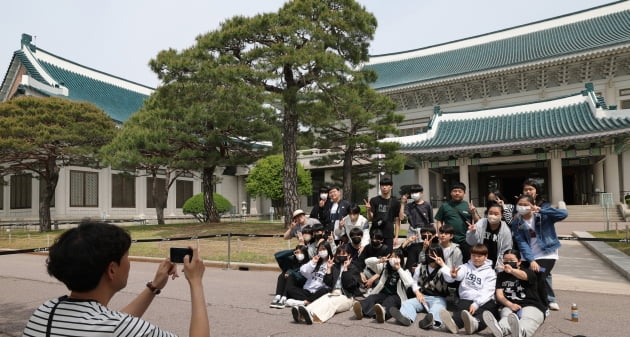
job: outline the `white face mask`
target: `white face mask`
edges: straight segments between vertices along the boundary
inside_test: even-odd
[[[400,262],[399,258],[390,258],[389,261],[390,266],[394,267],[396,264]]]
[[[516,208],[518,214],[525,215],[530,213],[531,211],[531,206],[521,206],[517,205]]]
[[[494,224],[496,224],[500,222],[501,220],[501,216],[493,215],[488,215],[487,218],[489,223]]]
[[[297,260],[299,261],[303,261],[305,256],[303,255],[305,254],[297,254],[295,255]]]
[[[311,235],[303,235],[304,242],[309,242],[311,239]]]
[[[421,194],[419,193],[413,193],[412,192],[411,197],[414,201],[418,201],[421,197]]]
[[[322,250],[324,251],[319,251],[318,256],[319,254],[320,258],[324,259],[328,257],[328,251],[326,250]]]
[[[328,198],[328,194],[326,193],[321,193],[320,195],[320,199],[322,200],[326,200]]]

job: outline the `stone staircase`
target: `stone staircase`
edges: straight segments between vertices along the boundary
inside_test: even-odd
[[[567,219],[563,220],[569,222],[599,222],[606,221],[606,217],[605,210],[601,206],[597,205],[567,205],[567,210],[569,214]],[[615,207],[608,209],[609,218],[611,223],[618,222],[625,222],[621,215],[617,207]]]

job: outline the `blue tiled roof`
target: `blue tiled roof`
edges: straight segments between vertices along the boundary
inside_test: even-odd
[[[512,37],[444,52],[395,61],[380,63],[368,64],[363,68],[375,70],[378,75],[377,81],[371,85],[377,89],[388,88],[443,78],[451,76],[456,76],[508,66],[514,66],[525,63],[544,60],[592,50],[620,45],[628,45],[630,41],[630,11],[626,10],[599,17]],[[399,53],[402,57],[409,52]]]
[[[547,109],[531,111],[527,110],[527,105],[523,105],[523,110],[516,113],[497,115],[493,113],[493,109],[483,111],[473,117],[471,112],[443,112],[435,116],[433,121],[440,120],[433,135],[429,137],[429,133],[425,131],[419,138],[414,136],[395,138],[401,143],[400,152],[434,154],[462,151],[467,148],[474,151],[487,147],[498,149],[502,146],[515,148],[529,141],[529,146],[544,146],[545,144],[587,141],[592,138],[614,135],[630,134],[630,110],[626,113],[612,117],[596,117],[592,102],[587,98],[583,102],[551,107]]]
[[[147,96],[139,93],[75,73],[46,62],[40,62],[46,71],[57,81],[69,89],[68,99],[79,101],[86,101],[94,104],[105,111],[111,118],[119,122],[123,122],[127,120],[131,114],[139,110]]]

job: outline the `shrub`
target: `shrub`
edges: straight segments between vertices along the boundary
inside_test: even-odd
[[[207,222],[208,218],[204,205],[203,193],[200,193],[188,199],[183,205],[182,210],[184,214],[191,214],[197,219],[201,222]],[[213,192],[213,197],[215,205],[219,214],[225,213],[231,210],[232,205],[226,198],[219,194]]]

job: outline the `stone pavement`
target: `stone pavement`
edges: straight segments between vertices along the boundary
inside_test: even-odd
[[[293,323],[289,309],[278,310],[269,307],[278,272],[267,270],[258,270],[251,264],[248,271],[237,270],[236,264],[232,269],[208,268],[204,276],[204,282],[211,325],[212,336],[323,336],[330,337],[354,335],[359,336],[446,336],[451,334],[441,331],[423,331],[416,326],[404,327],[389,321],[384,324],[377,324],[372,319],[355,320],[351,312],[340,313],[326,323],[307,326]],[[563,246],[560,251],[560,259],[553,272],[554,284],[561,310],[550,314],[535,336],[628,336],[626,317],[630,300],[630,282],[579,241],[562,241]],[[25,322],[35,308],[46,300],[67,293],[64,286],[45,273],[45,256],[21,254],[0,256],[0,336],[20,336]],[[189,293],[186,281],[181,278],[170,282],[146,313],[144,318],[180,335],[187,335],[190,313]],[[133,261],[127,288],[114,297],[109,307],[120,308],[144,288],[144,283],[152,277],[156,267],[155,263]],[[558,223],[558,234],[569,235],[575,231],[600,230],[601,224]],[[578,303],[581,320],[577,323],[570,321],[570,303]],[[490,336],[490,332],[486,329],[479,335]]]

